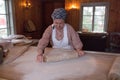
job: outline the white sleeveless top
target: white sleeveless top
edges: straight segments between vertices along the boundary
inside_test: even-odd
[[[54,26],[54,29],[52,31],[52,38],[53,44],[53,48],[61,48],[68,49],[72,49],[74,48],[70,45],[69,44],[67,33],[67,26],[65,24],[63,30],[64,35],[63,39],[59,40],[56,39],[56,28]]]

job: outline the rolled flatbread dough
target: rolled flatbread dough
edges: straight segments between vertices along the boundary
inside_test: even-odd
[[[58,61],[70,59],[77,58],[78,57],[78,53],[74,50],[64,49],[50,48],[46,48],[44,52],[43,58],[44,62],[49,62]]]
[[[116,57],[109,72],[108,75],[108,79],[111,80],[120,80],[120,57]]]

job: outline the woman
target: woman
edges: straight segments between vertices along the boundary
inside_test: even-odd
[[[72,26],[66,23],[65,24],[66,13],[65,9],[61,8],[58,8],[54,10],[51,16],[53,20],[53,24],[49,26],[48,27],[45,31],[42,37],[39,41],[38,46],[38,51],[37,60],[38,62],[42,62],[43,60],[43,52],[45,48],[48,44],[50,42],[53,48],[58,48],[71,49],[75,49],[78,53],[79,56],[81,56],[85,53],[82,51],[82,47],[83,45],[78,35],[72,27]]]

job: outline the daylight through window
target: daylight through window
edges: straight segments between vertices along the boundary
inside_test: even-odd
[[[88,32],[106,32],[107,28],[107,24],[108,12],[107,14],[108,10],[108,4],[104,3],[91,3],[89,4],[82,4],[82,8],[81,6],[82,10],[82,14],[81,27],[81,31]]]
[[[11,9],[10,4],[10,0],[0,0],[0,37],[4,37],[9,35],[9,34],[13,33],[13,29],[12,31],[13,27],[12,20],[11,17],[12,19],[10,12],[11,14],[10,9]]]

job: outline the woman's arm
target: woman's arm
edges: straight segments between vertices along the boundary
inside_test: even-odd
[[[40,39],[38,44],[37,46],[38,50],[37,48],[39,54],[42,54],[45,48],[48,44],[51,38],[52,30],[51,24],[45,31],[43,34],[42,38]]]
[[[50,40],[52,32],[52,26],[49,26],[45,31],[42,37],[39,41],[38,45],[37,46],[38,55],[37,56],[37,61],[39,62],[43,62],[43,55],[45,47],[47,46]]]
[[[84,54],[84,52],[82,50],[83,45],[78,34],[77,33],[72,27],[73,26],[68,25],[68,29],[69,35],[71,40],[70,41],[75,49],[78,53],[80,56]]]

